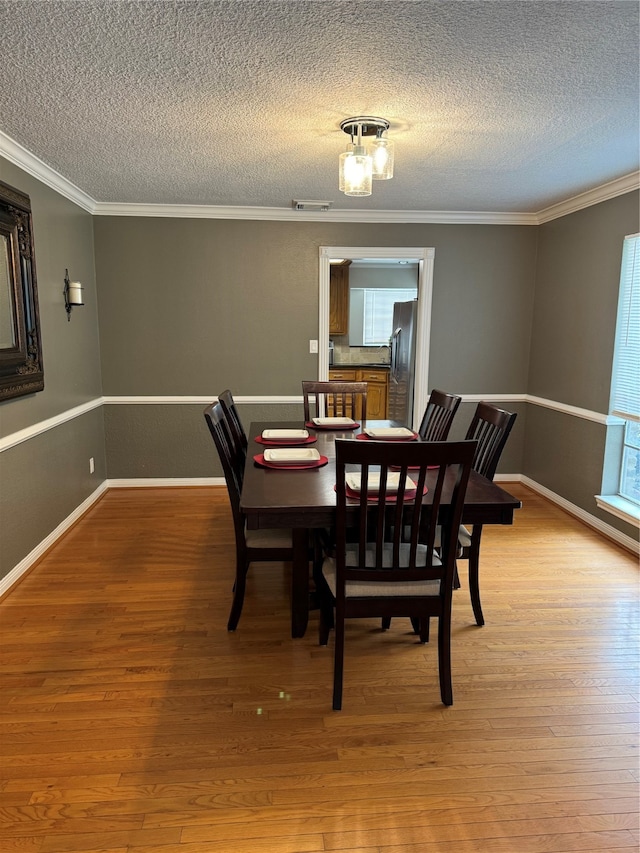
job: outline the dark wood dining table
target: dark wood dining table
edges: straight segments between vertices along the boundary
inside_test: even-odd
[[[308,624],[309,606],[309,530],[315,528],[329,528],[334,524],[336,508],[335,477],[335,439],[354,439],[365,427],[398,426],[394,421],[368,421],[354,430],[308,430],[318,441],[309,445],[329,460],[323,467],[301,470],[282,469],[276,470],[260,466],[253,459],[264,451],[265,447],[255,441],[264,429],[303,428],[303,422],[253,422],[250,427],[248,449],[240,504],[250,529],[271,528],[291,528],[293,532],[293,552],[291,590],[291,633],[294,638],[304,636]],[[463,518],[464,524],[513,524],[513,512],[521,506],[521,502],[492,481],[472,471],[466,494]],[[443,494],[442,506],[446,509],[447,495]]]

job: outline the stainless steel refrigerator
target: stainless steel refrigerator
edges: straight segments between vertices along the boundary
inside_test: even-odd
[[[391,341],[391,357],[389,387],[389,404],[388,408],[389,418],[410,427],[412,426],[414,389],[417,312],[418,300],[394,303],[393,322]]]

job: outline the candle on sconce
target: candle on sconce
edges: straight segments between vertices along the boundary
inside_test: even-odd
[[[68,300],[71,305],[84,305],[83,292],[83,287],[80,281],[71,281],[68,286]]]

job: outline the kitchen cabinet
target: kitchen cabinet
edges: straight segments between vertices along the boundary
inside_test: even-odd
[[[348,335],[349,329],[349,264],[352,262],[348,261],[341,264],[330,264],[329,320],[329,335]]]
[[[367,419],[387,419],[388,377],[390,372],[386,369],[366,368],[330,368],[329,373],[329,380],[356,381],[366,381],[368,385],[367,390]],[[357,418],[361,417],[361,412],[356,412]]]

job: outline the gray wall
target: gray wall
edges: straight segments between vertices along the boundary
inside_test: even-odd
[[[0,438],[39,424],[102,395],[121,397],[200,396],[210,399],[227,386],[238,396],[299,396],[301,379],[317,375],[317,357],[308,353],[308,340],[318,336],[318,246],[434,246],[435,260],[429,385],[469,394],[530,394],[604,413],[607,407],[622,236],[638,230],[638,193],[628,194],[541,226],[385,225],[236,221],[92,216],[0,157],[0,178],[32,196],[45,373],[45,391],[0,405]],[[221,475],[200,405],[143,404],[135,400],[87,412],[0,453],[0,577],[4,576],[107,478],[190,478]],[[605,438],[604,426],[531,405],[504,403],[520,415],[498,471],[521,472],[591,513],[597,514],[592,496],[599,491]],[[242,419],[302,417],[301,405],[272,403],[243,405]],[[85,285],[86,303],[67,323],[62,294],[65,268]],[[462,405],[451,437],[462,435],[475,405]],[[635,531],[608,515],[603,519],[632,536]],[[96,474],[88,474],[88,456],[95,458]]]
[[[302,379],[317,376],[317,356],[309,354],[309,339],[318,338],[319,246],[398,246],[435,247],[432,346],[430,383],[456,387],[460,392],[523,393],[527,380],[537,231],[536,227],[440,225],[340,224],[112,217],[94,218],[104,390],[105,395],[213,395],[228,386],[238,395],[300,395]]]
[[[60,415],[75,407],[102,397],[95,279],[92,216],[6,160],[0,158],[0,179],[28,194],[31,200],[44,368],[44,391],[0,403],[0,439]],[[106,475],[105,444],[102,408],[97,408],[8,448],[0,456],[0,579],[28,554],[104,481]],[[63,300],[64,275],[67,267],[72,279],[83,281],[86,306],[75,308],[68,323]],[[88,460],[93,455],[96,472],[90,476]]]
[[[539,229],[539,238],[528,391],[532,395],[601,413],[608,412],[623,237],[639,231],[639,192],[632,192],[544,224]],[[607,429],[604,425],[536,406],[528,406],[523,474],[637,540],[637,530],[596,507],[594,495],[600,493]]]
[[[435,254],[430,385],[470,393],[525,393],[527,382],[537,228],[506,226],[382,225],[96,217],[94,221],[98,280],[104,391],[107,396],[202,395],[212,398],[227,386],[236,395],[300,396],[302,379],[317,377],[317,357],[308,353],[308,340],[318,338],[319,246],[434,246]],[[108,474],[111,478],[221,475],[214,453],[202,453],[209,441],[200,407],[149,406],[134,404],[106,406]],[[502,464],[504,470],[519,472],[522,466],[523,411]],[[302,417],[302,406],[276,408],[273,417]],[[245,421],[267,417],[264,406],[240,410]]]

